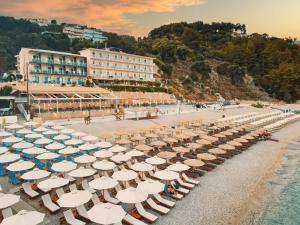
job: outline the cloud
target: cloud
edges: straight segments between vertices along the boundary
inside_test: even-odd
[[[138,27],[135,21],[128,19],[125,15],[132,14],[141,14],[149,12],[155,12],[159,13],[166,12],[172,12],[181,6],[190,6],[202,4],[206,0],[75,0],[27,0],[0,0],[0,13],[6,15],[21,17],[48,18],[54,18],[62,21],[79,23],[100,28],[108,31],[136,35],[146,35],[145,27]]]

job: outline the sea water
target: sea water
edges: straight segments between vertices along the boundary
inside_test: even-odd
[[[281,168],[276,171],[274,175],[274,180],[270,181],[271,198],[266,204],[266,206],[256,224],[259,225],[300,225],[300,141],[288,145],[288,149],[287,153],[284,158]]]

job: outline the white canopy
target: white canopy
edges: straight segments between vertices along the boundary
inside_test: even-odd
[[[68,146],[69,147],[59,150],[59,154],[68,155],[74,154],[79,152],[80,151],[79,149],[74,147]]]
[[[16,214],[7,218],[2,221],[1,225],[36,225],[41,223],[42,222],[43,222],[45,214],[35,211],[31,211],[21,210]]]
[[[0,154],[4,154],[4,153],[8,152],[9,149],[7,147],[1,146],[0,149]]]
[[[69,161],[63,160],[63,161],[56,163],[53,164],[51,168],[53,170],[57,172],[63,173],[71,171],[77,168],[77,164],[74,163]]]
[[[114,188],[118,183],[117,181],[109,177],[103,176],[99,178],[97,178],[95,179],[90,182],[89,181],[89,185],[92,189],[99,190],[104,190]]]
[[[105,203],[101,204],[98,204],[92,207],[88,212],[89,219],[94,222],[98,224],[108,225],[111,224],[115,224],[120,223],[123,219],[125,217],[126,213],[123,208],[119,205],[115,205],[110,203]]]
[[[32,133],[32,131],[27,129],[21,129],[17,131],[16,134],[23,134],[23,135]]]
[[[65,145],[70,145],[74,146],[75,145],[79,145],[83,143],[83,141],[79,139],[70,139],[64,142]]]
[[[150,195],[156,194],[162,192],[164,189],[164,184],[158,181],[150,179],[146,179],[148,180],[138,183],[137,190],[148,193]]]
[[[76,132],[72,133],[72,136],[75,137],[79,138],[87,135],[86,133],[80,132]]]
[[[117,163],[129,161],[131,158],[130,156],[120,153],[116,155],[113,155],[110,159],[115,162]]]
[[[69,182],[69,180],[67,179],[55,176],[53,176],[48,179],[43,181],[42,181],[37,185],[39,189],[44,190],[49,190],[54,189],[67,185]]]
[[[98,137],[94,136],[83,136],[81,139],[84,141],[89,142],[93,142],[98,140]]]
[[[2,142],[5,143],[15,143],[20,142],[24,139],[18,137],[12,136],[2,139]]]
[[[20,196],[12,194],[8,194],[0,193],[0,209],[4,209],[11,206],[15,204],[20,201]]]
[[[38,140],[34,141],[34,144],[42,145],[46,145],[52,143],[53,141],[53,140],[46,138],[39,138],[41,139],[36,139]]]
[[[71,134],[75,132],[75,130],[74,129],[66,128],[68,129],[64,129],[59,132],[62,134]]]
[[[9,132],[3,131],[2,132],[1,130],[0,135],[1,138],[6,137],[12,136],[13,134]]]
[[[147,193],[136,189],[136,188],[131,187],[124,190],[119,191],[116,196],[116,198],[120,201],[124,203],[130,204],[134,204],[143,202],[143,201],[147,200],[148,195]]]
[[[137,173],[131,170],[124,169],[119,171],[113,172],[115,173],[111,176],[116,180],[121,181],[129,181],[135,179],[137,177]]]
[[[146,159],[146,163],[154,165],[161,165],[166,163],[166,160],[156,156],[149,158]]]
[[[179,162],[177,162],[177,163],[169,165],[167,168],[167,169],[172,171],[179,172],[185,171],[190,169],[191,168],[187,165],[183,164]]]
[[[50,152],[45,152],[45,153],[38,155],[36,158],[40,160],[50,160],[60,157],[60,155],[56,153]]]
[[[0,156],[0,163],[5,164],[3,163],[8,163],[16,161],[20,159],[20,155],[7,152],[8,153],[5,153],[1,155]]]
[[[138,162],[140,163],[135,163],[135,164],[131,166],[131,170],[132,169],[136,171],[142,172],[146,172],[150,171],[154,169],[152,165],[150,164],[148,164],[144,162]]]
[[[70,136],[63,134],[59,134],[61,135],[58,135],[54,137],[53,136],[53,140],[58,141],[63,141],[67,140],[71,138]]]
[[[175,180],[175,179],[179,178],[179,174],[173,171],[167,170],[164,170],[160,171],[155,172],[155,175],[154,173],[155,177],[157,177],[159,179],[169,181]]]
[[[48,135],[57,135],[58,133],[58,131],[54,130],[49,130],[42,133],[42,134],[47,136]]]
[[[109,142],[105,142],[104,141],[100,142],[97,142],[96,145],[100,148],[109,148],[113,145]]]
[[[32,148],[34,145],[31,143],[23,141],[16,143],[11,146],[15,149],[23,149]]]
[[[34,163],[30,161],[26,161],[20,160],[20,161],[13,163],[8,166],[7,167],[6,169],[13,172],[25,171],[26,170],[32,169],[35,165]]]
[[[62,144],[57,142],[54,142],[50,144],[45,146],[46,149],[51,150],[60,150],[66,147],[66,146]]]
[[[45,178],[49,176],[50,176],[51,172],[44,170],[40,170],[36,168],[37,169],[34,169],[28,172],[24,173],[21,177],[22,179],[27,180],[37,180]]]
[[[52,121],[47,121],[42,124],[42,125],[46,127],[50,127],[55,126],[55,123]]]
[[[28,122],[24,122],[26,123],[22,124],[28,127],[30,127],[38,125],[39,123],[34,121],[30,121]]]
[[[113,153],[107,150],[101,150],[94,152],[94,153],[93,155],[98,158],[110,158],[113,154]]]
[[[94,163],[92,162],[96,161],[96,157],[89,155],[86,154],[79,156],[75,158],[74,159],[75,162],[78,163],[83,164]]]
[[[43,135],[42,134],[33,133],[25,135],[25,138],[32,139],[44,138],[43,137]]]
[[[40,133],[44,132],[48,130],[47,128],[40,126],[42,127],[39,127],[33,130],[36,132]]]
[[[94,144],[86,143],[87,144],[80,145],[78,148],[82,151],[87,151],[94,150],[98,148],[98,146]]]
[[[10,129],[8,130],[13,129],[14,130],[23,128],[25,126],[18,124],[13,124],[6,126],[6,129]]]
[[[60,125],[56,125],[52,127],[52,129],[57,130],[61,130],[65,129],[65,127]]]
[[[83,167],[81,167],[68,173],[68,175],[72,177],[77,178],[89,177],[95,174],[97,172],[93,169],[85,168]]]
[[[101,160],[103,161],[98,161],[94,163],[93,162],[93,166],[92,164],[93,168],[100,170],[106,171],[109,170],[113,170],[116,166],[116,164],[112,162],[105,160]]]
[[[46,151],[45,149],[36,147],[32,147],[34,148],[28,148],[23,150],[22,152],[26,154],[35,155],[39,155],[45,153]]]
[[[73,208],[78,207],[86,203],[90,200],[92,196],[90,192],[89,191],[81,190],[74,190],[70,192],[63,194],[57,201],[57,202],[60,207],[69,208]]]
[[[108,150],[114,153],[117,153],[126,151],[126,148],[122,146],[118,145],[116,145],[114,146],[109,148]]]
[[[127,155],[131,157],[135,157],[144,156],[145,154],[146,153],[136,150],[131,150],[131,151],[124,153]]]

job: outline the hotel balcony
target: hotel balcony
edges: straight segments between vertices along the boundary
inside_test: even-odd
[[[56,75],[71,76],[86,76],[87,74],[86,72],[80,73],[82,72],[71,73],[73,72],[65,71],[45,71],[31,70],[33,71],[29,71],[33,74],[39,74],[52,75]]]
[[[32,63],[36,64],[40,64],[57,65],[66,66],[83,67],[87,67],[87,64],[85,63],[70,62],[60,61],[59,62],[54,60],[47,60],[45,61],[33,59],[31,62]]]

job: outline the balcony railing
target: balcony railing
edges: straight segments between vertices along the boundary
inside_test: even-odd
[[[54,75],[58,75],[73,76],[85,76],[88,74],[85,72],[74,72],[76,73],[72,72],[74,73],[67,71],[45,71],[31,70],[33,71],[29,71],[33,74],[39,74]]]
[[[37,64],[46,64],[55,65],[68,66],[81,67],[85,67],[88,65],[85,63],[70,62],[60,61],[48,60],[45,61],[33,59],[31,62]]]

